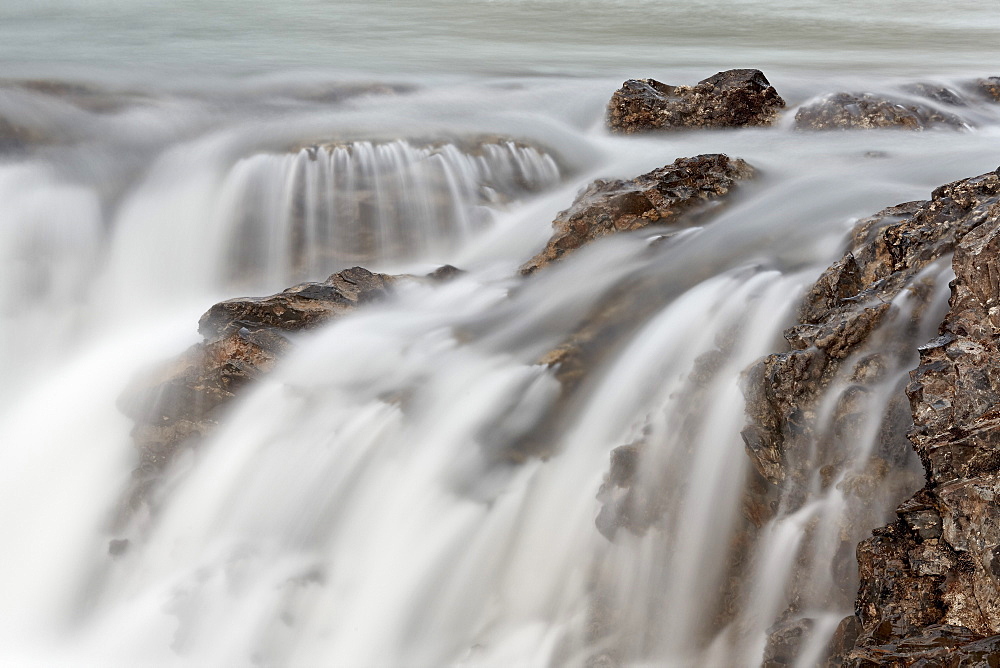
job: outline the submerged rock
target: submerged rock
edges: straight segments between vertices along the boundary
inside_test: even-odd
[[[673,163],[628,180],[596,180],[577,196],[570,208],[560,213],[553,223],[554,233],[544,249],[521,268],[521,274],[529,274],[583,245],[598,238],[619,232],[635,230],[651,225],[697,224],[699,214],[707,212],[710,206],[729,193],[739,180],[754,176],[754,169],[741,159],[732,159],[722,154],[708,154],[687,158],[678,158]]]
[[[611,130],[628,134],[646,131],[697,128],[726,128],[770,125],[776,119],[778,111],[786,104],[760,70],[752,69],[736,69],[717,73],[693,86],[673,86],[650,79],[628,80],[612,97],[608,106],[607,121]]]
[[[969,125],[956,115],[940,111],[925,104],[897,100],[869,93],[849,93],[843,92],[828,96],[817,102],[800,108],[795,116],[796,129],[809,130],[896,128],[900,129],[919,130],[938,126],[965,128]],[[956,104],[950,97],[946,104]]]

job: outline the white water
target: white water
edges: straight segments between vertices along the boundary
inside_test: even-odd
[[[1000,164],[1000,108],[976,102],[962,112],[977,126],[966,132],[804,134],[789,129],[793,108],[818,95],[843,89],[894,92],[918,80],[960,88],[1000,60],[999,8],[978,3],[925,4],[699,3],[536,2],[248,3],[69,2],[6,3],[0,10],[0,58],[9,74],[96,84],[99,94],[56,95],[9,85],[0,87],[0,114],[42,139],[0,157],[0,655],[9,665],[294,666],[580,665],[592,659],[627,665],[758,665],[767,633],[792,601],[817,628],[798,665],[813,665],[837,621],[851,611],[853,544],[892,514],[895,488],[863,508],[850,485],[877,450],[878,418],[914,359],[899,357],[871,396],[859,439],[838,443],[833,423],[816,430],[856,464],[832,485],[816,479],[804,503],[778,498],[778,513],[749,551],[739,610],[718,615],[749,462],[743,453],[740,372],[757,357],[779,348],[799,293],[838,255],[852,220]],[[443,286],[403,285],[396,296],[303,339],[284,364],[242,400],[213,437],[172,471],[160,513],[117,534],[108,527],[137,460],[115,402],[134,373],[195,343],[197,317],[219,298],[271,292],[360,262],[378,270],[421,273],[449,261],[469,273]],[[630,177],[684,156],[720,151],[746,159],[760,172],[717,218],[650,251],[651,232],[598,242],[524,284],[514,273],[547,239],[550,221],[592,177]],[[761,66],[792,108],[779,128],[624,139],[602,130],[603,105],[625,75],[686,84],[728,67]],[[496,456],[556,408],[557,382],[536,360],[567,337],[613,284],[640,279],[659,288],[655,310],[565,404],[550,458],[500,465]],[[639,488],[664,496],[665,511],[642,536],[621,529],[611,543],[596,530],[597,497],[612,449],[643,437],[647,448]],[[932,337],[946,293],[947,267],[931,271],[939,295],[913,340]],[[884,339],[903,337],[908,303],[902,297]],[[719,359],[715,371],[697,385],[689,376],[706,353]],[[344,85],[375,80],[382,88],[344,97]],[[128,554],[111,560],[108,540],[130,538]],[[824,399],[827,413],[851,386],[844,380]],[[483,152],[468,147],[490,136],[504,139]],[[345,148],[291,151],[329,141]]]

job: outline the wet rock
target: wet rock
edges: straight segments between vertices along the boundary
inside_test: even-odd
[[[619,529],[626,529],[637,535],[642,535],[659,515],[661,509],[654,499],[645,494],[637,479],[643,455],[648,446],[640,441],[613,449],[610,454],[610,468],[597,495],[597,499],[602,502],[602,507],[595,521],[597,528],[608,540],[613,540]]]
[[[427,274],[426,278],[440,282],[448,281],[467,272],[449,264],[439,267],[431,273]]]
[[[13,80],[0,80],[0,88],[10,88],[59,99],[87,111],[98,113],[111,113],[119,111],[133,103],[149,99],[147,95],[131,91],[120,91],[110,90],[93,84],[46,79],[15,79]]]
[[[965,128],[968,124],[956,115],[940,111],[928,105],[892,99],[869,93],[837,93],[799,109],[795,117],[796,128],[803,130],[860,129],[892,128],[914,130],[920,130],[939,126],[955,128]]]
[[[747,371],[744,383],[750,421],[743,433],[746,448],[759,473],[776,485],[833,462],[805,460],[789,466],[788,452],[805,452],[817,436],[813,425],[814,403],[835,377],[849,372],[841,369],[845,360],[864,349],[873,333],[896,313],[891,303],[905,290],[909,299],[916,299],[916,314],[930,299],[930,287],[920,273],[954,251],[958,241],[992,214],[998,202],[998,176],[994,173],[945,185],[933,191],[931,200],[897,205],[859,222],[854,229],[848,253],[826,271],[809,291],[799,309],[799,323],[784,333],[791,350],[766,357]],[[887,360],[863,355],[847,375],[862,388],[877,381]],[[919,343],[915,340],[895,340],[893,359],[905,359]],[[882,442],[902,442],[899,420],[893,421],[896,427]]]
[[[352,310],[359,304],[376,300],[384,296],[392,281],[391,277],[373,273],[361,267],[355,267],[337,273],[320,283],[305,283],[289,288],[278,294],[262,298],[243,298],[227,300],[214,305],[199,319],[199,333],[208,339],[217,339],[236,332],[245,327],[254,330],[296,331],[313,328],[345,312]]]
[[[140,458],[117,523],[120,528],[141,507],[148,505],[151,493],[164,472],[182,451],[191,447],[215,429],[221,414],[245,386],[269,372],[292,344],[286,334],[311,329],[350,312],[362,304],[384,297],[396,278],[355,267],[330,276],[326,281],[298,285],[270,297],[232,299],[213,305],[201,318],[198,330],[205,339],[170,361],[134,380],[119,399],[119,410],[135,421],[132,437]]]
[[[19,124],[4,118],[0,116],[0,152],[19,152],[32,145],[46,143],[52,139],[46,134],[38,129]]]
[[[754,69],[737,69],[717,73],[693,86],[673,86],[650,79],[628,80],[612,97],[608,106],[607,121],[611,130],[628,134],[656,130],[669,130],[699,128],[726,128],[771,125],[785,103],[761,72]]]
[[[553,223],[554,233],[544,249],[521,268],[522,274],[529,274],[583,245],[598,238],[619,232],[639,229],[651,225],[689,225],[697,223],[699,214],[707,213],[709,207],[731,192],[739,180],[752,177],[755,171],[745,162],[718,153],[674,160],[671,164],[629,180],[595,180],[578,196],[569,209],[561,212]]]
[[[1000,268],[1000,170],[936,188],[930,200],[894,206],[856,225],[848,254],[825,272],[807,294],[799,311],[799,324],[785,331],[790,350],[759,361],[745,376],[750,423],[743,436],[756,468],[773,483],[793,487],[822,462],[801,453],[822,449],[823,435],[815,430],[815,402],[836,376],[857,384],[840,394],[832,424],[850,434],[854,415],[865,402],[866,387],[884,377],[893,357],[907,359],[899,351],[911,345],[920,355],[907,387],[909,430],[900,415],[886,415],[879,443],[896,442],[904,431],[926,470],[925,487],[899,506],[896,521],[877,530],[856,548],[860,583],[856,600],[857,640],[851,651],[841,652],[844,666],[983,665],[1000,629],[1000,502],[1000,346]],[[948,312],[936,338],[920,346],[909,334],[896,341],[898,350],[882,348],[868,355],[865,348],[892,314],[900,295],[926,301],[925,270],[949,260],[955,273]],[[843,478],[837,485],[849,495],[873,494],[892,477],[892,458],[874,457],[862,474]],[[838,463],[830,462],[819,472],[832,480]],[[894,414],[904,407],[889,404]]]
[[[978,79],[977,83],[978,90],[994,101],[1000,102],[1000,77],[987,77],[989,78]]]
[[[813,619],[795,619],[781,623],[770,629],[767,643],[763,657],[762,668],[781,668],[785,666],[794,666],[799,652],[802,646],[809,638],[813,630],[814,624]]]
[[[909,86],[905,89],[909,92],[945,105],[960,107],[967,106],[967,102],[961,94],[950,88],[936,84],[920,82]]]

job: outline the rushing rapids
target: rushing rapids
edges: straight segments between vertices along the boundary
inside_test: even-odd
[[[955,2],[946,16],[914,8],[700,3],[405,2],[362,9],[352,2],[247,3],[254,20],[224,13],[220,2],[168,12],[155,0],[123,6],[53,0],[50,10],[14,1],[0,11],[0,227],[0,655],[10,665],[283,666],[800,666],[995,660],[997,620],[992,389],[997,149],[1000,125],[996,72],[981,70],[1000,38],[977,3]],[[613,132],[616,104],[647,126]]]

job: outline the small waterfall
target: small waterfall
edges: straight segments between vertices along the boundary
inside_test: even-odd
[[[492,220],[492,211],[515,199],[550,188],[559,182],[562,173],[554,158],[538,148],[510,140],[416,143],[404,140],[380,142],[364,141],[310,146],[289,154],[260,153],[236,162],[220,190],[218,241],[228,250],[223,264],[232,279],[266,276],[291,282],[319,277],[353,264],[379,267],[410,260],[435,261],[485,229]]]

